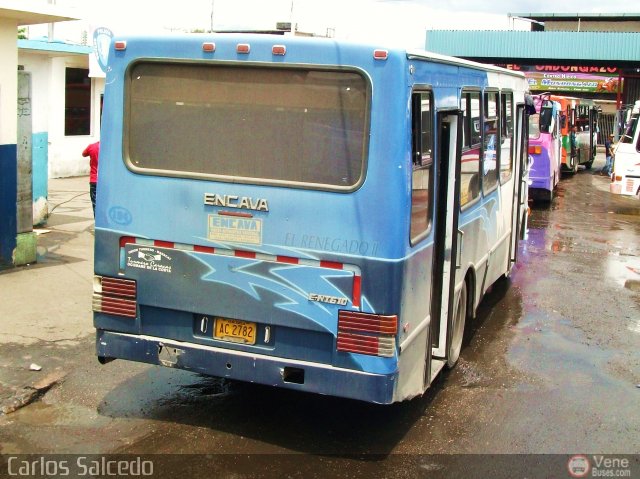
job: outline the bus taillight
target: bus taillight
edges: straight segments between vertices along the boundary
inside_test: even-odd
[[[535,145],[537,146],[529,146],[528,153],[531,154],[537,154],[537,155],[541,154],[542,150],[541,146]]]
[[[395,339],[397,332],[397,315],[379,315],[340,310],[338,318],[337,350],[341,351],[386,357],[392,357],[395,352]]]
[[[121,278],[117,278],[98,276],[94,276],[92,310],[96,312],[132,318],[137,317],[137,286],[136,281]]]

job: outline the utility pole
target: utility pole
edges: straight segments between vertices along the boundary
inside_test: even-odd
[[[211,33],[213,33],[213,9],[215,6],[216,0],[211,0],[211,27],[209,31]]]
[[[54,23],[49,23],[48,26],[48,42],[53,42],[54,40]],[[48,0],[48,4],[52,5],[56,5],[56,0]]]
[[[294,0],[291,0],[290,14],[291,32],[294,36],[295,34],[296,29],[297,31],[297,27],[294,21],[293,15],[294,7]]]

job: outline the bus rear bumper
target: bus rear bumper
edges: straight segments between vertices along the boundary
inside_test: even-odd
[[[335,396],[383,404],[394,403],[394,391],[397,378],[397,372],[389,374],[377,374],[335,367],[318,363],[278,358],[264,355],[248,353],[148,336],[96,330],[96,351],[100,362],[105,363],[113,359],[122,359],[182,369],[202,374],[302,391]]]
[[[529,188],[532,189],[542,189],[550,191],[554,188],[553,182],[553,178],[530,178],[529,181],[530,181]]]

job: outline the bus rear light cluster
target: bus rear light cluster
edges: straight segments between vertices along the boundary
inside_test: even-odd
[[[93,302],[92,307],[93,311],[113,315],[134,318],[137,316],[137,286],[136,281],[120,278],[94,276],[94,283]]]
[[[537,154],[537,155],[541,154],[542,150],[541,146],[529,146],[528,151],[529,154]]]
[[[395,339],[397,332],[397,315],[379,315],[348,311],[339,311],[338,324],[337,351],[350,352],[385,357],[393,357],[395,352]]]
[[[625,186],[625,191],[631,193],[633,193],[634,182],[633,178],[627,178],[627,180]]]

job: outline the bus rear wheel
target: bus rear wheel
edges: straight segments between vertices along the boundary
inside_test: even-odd
[[[456,300],[447,349],[447,367],[450,369],[455,366],[459,358],[463,342],[467,312],[467,284],[465,280]]]

